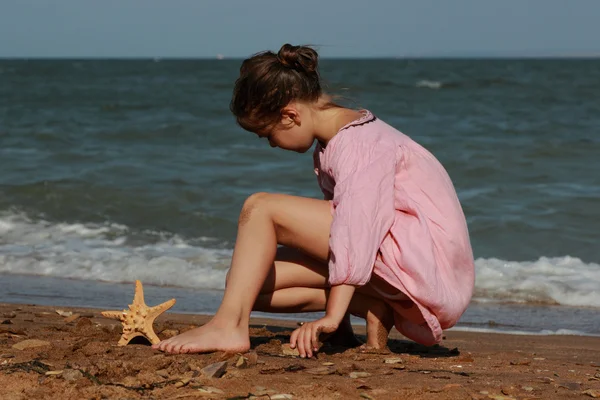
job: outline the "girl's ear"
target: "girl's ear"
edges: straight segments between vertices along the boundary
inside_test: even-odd
[[[293,105],[288,105],[281,110],[282,124],[285,126],[289,126],[293,124],[300,126],[301,124],[301,120],[300,115],[296,107],[292,106]]]

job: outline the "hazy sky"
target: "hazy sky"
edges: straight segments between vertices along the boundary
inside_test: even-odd
[[[322,56],[337,57],[411,56],[520,55],[600,55],[600,0],[295,0],[144,0],[0,0],[0,57],[215,57],[218,53],[228,57],[243,57],[264,49],[278,49],[284,42],[318,44]]]

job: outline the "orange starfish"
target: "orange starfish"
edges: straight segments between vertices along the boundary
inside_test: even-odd
[[[134,337],[142,336],[149,340],[152,344],[158,344],[160,340],[153,330],[153,323],[156,318],[174,305],[177,300],[173,299],[153,307],[149,307],[145,304],[142,283],[136,279],[135,293],[133,302],[129,307],[129,311],[125,310],[121,311],[106,311],[100,312],[103,316],[121,321],[123,326],[123,332],[121,338],[118,343],[119,346],[126,346]]]

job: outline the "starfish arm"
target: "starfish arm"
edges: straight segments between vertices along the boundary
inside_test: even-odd
[[[100,313],[105,317],[122,321],[124,318],[124,311],[104,311]]]
[[[153,330],[152,326],[151,325],[148,327],[146,327],[142,329],[142,333],[152,344],[156,344],[160,342],[161,341],[154,331]]]
[[[176,299],[171,299],[168,301],[153,307],[149,308],[148,313],[148,318],[152,319],[152,320],[169,309],[176,303]]]
[[[130,305],[130,308],[135,305],[140,306],[146,306],[145,302],[144,297],[143,287],[141,281],[137,280],[136,279],[135,286],[135,290],[133,303],[134,304]]]

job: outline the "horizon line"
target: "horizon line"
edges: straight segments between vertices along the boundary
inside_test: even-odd
[[[385,56],[320,56],[320,60],[420,60],[444,60],[467,59],[476,59],[485,60],[502,59],[523,60],[528,59],[532,60],[539,59],[600,59],[600,53],[596,54],[544,54],[530,55],[518,54],[458,55],[413,55],[395,56],[391,55]],[[154,60],[159,61],[194,60],[211,61],[244,60],[249,56],[233,56],[229,57],[221,55],[209,56],[85,56],[66,56],[60,55],[58,56],[0,56],[0,60],[4,61],[9,60],[118,60]]]

